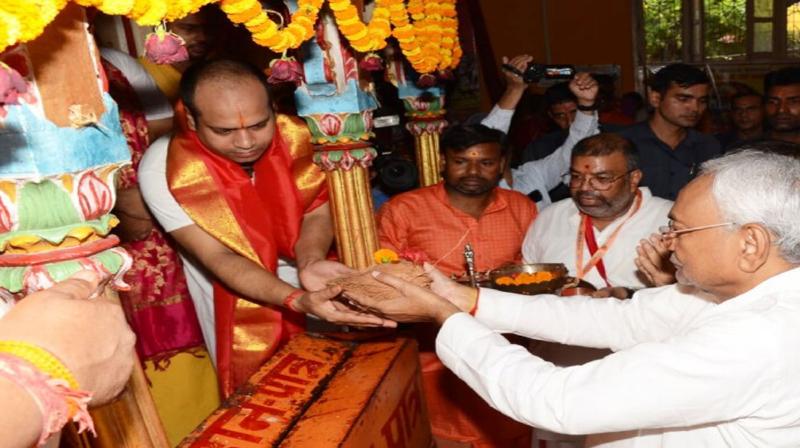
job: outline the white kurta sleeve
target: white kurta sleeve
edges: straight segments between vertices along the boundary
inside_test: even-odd
[[[572,345],[620,350],[644,342],[657,341],[669,337],[678,329],[683,328],[699,314],[713,304],[691,291],[682,292],[677,285],[639,290],[631,300],[603,299],[577,296],[573,297],[561,297],[550,295],[527,296],[482,288],[477,317],[482,324],[501,333],[513,333],[530,338]]]
[[[528,162],[517,168],[512,170],[513,189],[527,195],[536,190],[545,193],[561,183],[561,176],[569,170],[572,149],[579,140],[598,133],[598,116],[596,112],[590,115],[579,112],[570,127],[569,134],[565,142],[553,153],[542,159]]]
[[[780,344],[770,347],[769,327],[761,323],[745,322],[726,316],[705,322],[701,328],[658,342],[643,343],[581,366],[561,368],[532,355],[523,347],[511,344],[499,334],[465,313],[452,315],[444,324],[436,340],[437,353],[442,361],[495,409],[526,424],[566,434],[589,434],[670,427],[684,427],[731,420],[749,415],[765,404],[765,391],[778,377],[774,371]],[[753,341],[752,334],[765,335],[766,341]],[[555,322],[563,316],[551,315]]]
[[[496,105],[495,105],[490,112],[481,122],[481,124],[487,127],[498,130],[506,134],[508,133],[514,112],[514,109],[503,109]]]

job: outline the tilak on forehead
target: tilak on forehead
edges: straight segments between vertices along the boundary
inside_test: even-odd
[[[238,115],[240,128],[242,129],[246,127],[245,124],[243,115],[241,110],[240,107],[238,111],[237,109],[237,113]]]
[[[474,150],[470,150],[468,153],[469,156],[476,157],[480,154],[479,153],[478,151],[473,149]]]

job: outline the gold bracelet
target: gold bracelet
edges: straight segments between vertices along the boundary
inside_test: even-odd
[[[0,352],[15,356],[28,362],[44,373],[55,379],[63,379],[71,389],[78,390],[79,386],[71,371],[57,358],[45,349],[30,343],[19,341],[0,341]]]

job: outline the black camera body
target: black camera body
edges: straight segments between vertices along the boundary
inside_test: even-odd
[[[572,65],[555,65],[531,63],[527,66],[524,72],[509,64],[503,63],[502,68],[521,77],[526,84],[537,82],[541,79],[571,79],[575,74],[575,67]]]
[[[575,67],[572,65],[554,65],[531,63],[522,74],[523,81],[528,84],[536,82],[542,79],[571,79],[575,73]]]

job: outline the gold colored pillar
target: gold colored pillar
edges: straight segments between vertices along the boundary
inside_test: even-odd
[[[378,242],[370,184],[369,167],[377,154],[368,139],[372,136],[370,131],[372,119],[371,111],[316,114],[310,114],[304,117],[309,126],[313,142],[317,144],[313,161],[322,168],[327,174],[331,208],[338,254],[342,263],[355,269],[364,269],[374,264],[373,254],[378,248]]]
[[[344,265],[357,269],[362,269],[374,264],[372,254],[379,248],[373,211],[373,204],[370,189],[368,168],[357,165],[348,169],[336,168],[327,172],[331,207],[339,256]]]
[[[419,177],[419,183],[421,187],[433,185],[441,181],[441,166],[439,140],[440,135],[446,124],[446,120],[436,120],[430,121],[412,121],[407,124],[407,129],[415,136],[415,148]]]

